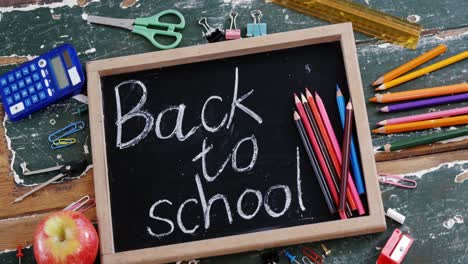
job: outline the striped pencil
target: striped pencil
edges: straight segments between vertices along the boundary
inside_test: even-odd
[[[339,204],[339,200],[338,191],[335,187],[331,176],[324,158],[317,141],[316,135],[314,134],[311,126],[307,119],[307,117],[303,106],[300,100],[296,94],[294,94],[295,104],[299,114],[302,120],[308,136],[309,140],[316,155],[318,161],[321,168],[330,191],[332,197],[336,206],[340,205]]]
[[[333,203],[330,192],[326,184],[322,171],[321,171],[315,154],[312,149],[312,147],[307,139],[306,131],[299,115],[295,110],[293,117],[301,139],[314,172],[325,200],[328,208],[331,214],[336,213],[336,209]]]
[[[353,109],[352,104],[350,101],[346,107],[346,117],[345,122],[344,135],[342,149],[343,150],[342,155],[343,159],[341,175],[342,175],[341,180],[340,192],[341,192],[339,209],[338,210],[340,214],[344,214],[345,206],[345,197],[344,193],[347,188],[348,184],[348,177],[347,176],[349,171],[350,151],[350,144],[352,131],[353,115]]]
[[[376,86],[386,82],[388,82],[394,79],[424,63],[434,58],[443,53],[447,50],[447,45],[442,44],[431,50],[415,58],[385,74],[379,77],[372,85]]]
[[[388,125],[372,130],[373,133],[390,134],[395,133],[415,131],[420,130],[434,128],[439,127],[443,127],[459,125],[468,124],[468,115],[462,115],[460,116],[452,117],[436,119],[427,120],[415,122],[406,123],[394,125]]]
[[[387,151],[385,152],[395,151],[412,147],[430,144],[445,140],[451,139],[468,135],[468,126],[463,128],[459,128],[454,130],[446,131],[448,132],[435,133],[425,136],[413,137],[393,143],[386,144],[377,150],[381,151]]]
[[[378,122],[378,125],[390,125],[406,123],[440,118],[468,114],[468,107],[463,107],[461,108],[451,109],[442,111],[434,112],[403,117],[389,119]]]
[[[464,93],[462,94],[454,95],[434,98],[430,99],[419,100],[405,103],[395,104],[388,106],[383,107],[378,111],[385,112],[392,112],[405,110],[431,106],[443,104],[446,104],[455,102],[466,101],[468,100],[468,93]]]
[[[440,96],[457,94],[462,93],[468,93],[468,83],[462,83],[460,84],[452,85],[421,89],[414,90],[408,91],[391,93],[383,94],[376,94],[376,96],[368,100],[371,102],[378,103],[388,103],[413,100]]]
[[[360,163],[359,157],[358,157],[354,139],[355,138],[351,137],[351,164],[357,189],[359,194],[365,193],[365,191]],[[343,130],[345,126],[345,115],[346,109],[344,97],[340,90],[338,85],[336,86],[337,92],[336,98],[342,126]]]
[[[336,153],[340,153],[340,157],[341,155],[341,150],[335,133],[332,126],[325,107],[322,100],[319,95],[315,92],[315,101],[324,122],[325,127],[326,127]],[[354,199],[358,210],[358,214],[361,215],[365,214],[365,210],[362,203],[361,198],[360,198],[352,178],[348,178],[350,188]]]
[[[301,94],[301,100],[304,106],[305,112],[308,117],[313,129],[315,134],[317,135],[317,139],[322,152],[334,181],[335,187],[340,191],[339,181],[340,183],[340,174],[341,166],[338,162],[338,160],[328,137],[328,133],[325,128],[322,122],[316,118],[319,114],[317,109],[310,106],[307,100],[303,94]],[[346,193],[349,204],[348,209],[349,207],[352,211],[357,209],[354,199],[349,189]],[[351,212],[349,209],[348,211],[351,217]],[[318,112],[313,113],[315,109]]]

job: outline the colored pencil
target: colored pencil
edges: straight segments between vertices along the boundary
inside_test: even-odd
[[[468,100],[468,93],[464,93],[462,94],[454,95],[434,98],[414,101],[411,102],[395,104],[383,107],[378,111],[385,112],[392,112],[405,110],[431,106],[443,104],[445,104],[457,102],[464,101]]]
[[[436,119],[427,120],[415,122],[406,123],[394,125],[387,125],[373,130],[371,131],[375,133],[388,134],[414,131],[426,129],[441,127],[453,126],[457,125],[468,124],[468,115],[462,115],[460,116],[452,117]]]
[[[426,98],[463,93],[468,92],[468,83],[462,83],[460,84],[430,88],[420,89],[408,91],[392,93],[382,94],[376,94],[376,96],[368,100],[371,102],[378,103],[390,103],[395,102],[412,100]]]
[[[294,115],[294,120],[300,136],[302,142],[306,151],[309,160],[313,169],[314,173],[316,177],[330,213],[332,214],[336,213],[336,209],[334,205],[329,191],[326,185],[322,171],[321,171],[316,157],[313,151],[309,141],[307,139],[306,132],[299,115],[295,110]]]
[[[389,152],[422,145],[426,145],[434,143],[445,140],[451,139],[468,135],[468,127],[463,128],[459,128],[454,130],[446,131],[448,132],[435,133],[425,136],[413,137],[393,143],[386,144],[377,150]]]
[[[391,125],[404,123],[420,121],[424,120],[435,119],[445,117],[455,116],[459,115],[468,114],[468,107],[463,107],[461,108],[451,109],[447,110],[415,115],[389,119],[378,122],[378,125]]]
[[[462,60],[468,57],[468,51],[465,51],[458,54],[447,59],[443,60],[421,69],[402,76],[382,84],[374,90],[386,90],[391,88],[400,84],[416,78],[447,66]]]
[[[340,180],[340,174],[341,166],[333,163],[331,156],[332,156],[325,141],[326,136],[328,132],[323,133],[323,131],[319,129],[318,121],[312,111],[312,110],[308,104],[307,100],[303,94],[301,94],[301,103],[302,101],[307,116],[314,132],[317,138],[318,143],[322,153],[324,157],[333,180],[335,187],[339,192],[340,188],[339,184]],[[349,204],[348,208],[349,216],[351,216],[351,210],[356,210],[357,208],[351,193],[350,191],[347,191],[347,195]],[[335,162],[338,162],[337,158]],[[330,143],[331,148],[331,142],[327,142]]]
[[[364,185],[363,180],[359,157],[357,154],[354,138],[351,137],[351,165],[357,190],[359,194],[365,193],[365,189]],[[345,126],[345,113],[346,111],[345,100],[338,85],[336,87],[337,92],[336,97],[337,104],[339,112],[341,124],[343,130]]]
[[[336,206],[340,205],[339,204],[339,200],[338,191],[335,187],[331,176],[324,159],[323,155],[320,150],[316,137],[308,120],[303,106],[296,94],[294,94],[295,105],[302,120],[310,142],[315,153],[318,161],[323,173],[325,179],[329,188],[331,195]]]
[[[321,115],[322,119],[330,137],[331,141],[336,153],[339,153],[341,159],[341,150],[335,133],[332,126],[327,112],[322,100],[319,95],[315,92],[315,101],[318,109]],[[355,202],[358,210],[358,214],[361,215],[365,213],[365,209],[364,208],[361,200],[355,186],[354,182],[352,178],[348,177],[349,185]]]
[[[346,115],[343,141],[342,148],[342,156],[343,160],[341,174],[341,184],[340,188],[341,192],[339,209],[338,210],[340,214],[343,214],[345,209],[345,197],[344,193],[347,188],[348,183],[347,180],[350,177],[347,177],[349,171],[350,151],[350,143],[352,131],[353,110],[352,103],[348,102],[346,109]]]
[[[413,59],[383,75],[378,78],[372,85],[376,86],[386,82],[388,82],[415,68],[445,52],[447,49],[447,45],[442,44]]]

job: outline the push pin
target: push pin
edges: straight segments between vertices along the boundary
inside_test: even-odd
[[[327,255],[327,257],[331,255],[331,250],[330,250],[323,244],[321,244],[321,246],[325,254],[326,257]]]
[[[24,256],[23,252],[22,254],[22,250],[21,246],[18,246],[17,248],[17,252],[16,256],[18,259],[18,263],[20,264],[22,263],[22,259]]]
[[[237,29],[236,20],[238,14],[236,11],[232,11],[230,14],[231,21],[230,28],[231,29],[226,30],[226,39],[229,40],[240,39],[241,37],[241,33],[240,29]]]
[[[250,13],[253,18],[253,23],[248,23],[247,26],[247,37],[251,37],[262,36],[267,34],[267,27],[266,23],[260,23],[261,19],[263,15],[261,11],[259,10],[254,10]]]
[[[210,43],[221,41],[224,39],[224,31],[218,27],[214,28],[209,25],[206,17],[202,17],[198,22],[205,30],[205,33],[204,31],[203,35]]]

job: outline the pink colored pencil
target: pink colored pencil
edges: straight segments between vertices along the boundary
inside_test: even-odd
[[[322,119],[328,132],[334,148],[338,158],[340,161],[342,158],[341,153],[342,153],[335,133],[332,127],[329,117],[322,100],[319,95],[315,92],[315,97],[317,106],[322,117]],[[350,174],[348,174],[348,185],[351,191],[352,195],[357,207],[359,215],[365,214],[365,210],[356,188],[354,181]]]
[[[459,108],[441,111],[422,114],[396,118],[389,119],[378,122],[378,125],[383,125],[381,126],[388,125],[400,124],[404,123],[421,121],[446,117],[455,116],[466,114],[468,114],[468,107],[461,107],[463,108]]]
[[[338,192],[333,183],[332,177],[328,169],[323,155],[318,144],[316,136],[313,132],[312,128],[309,122],[308,122],[304,107],[299,98],[294,94],[295,103],[299,114],[304,122],[303,123],[309,138],[309,140],[315,153],[316,153],[318,161],[323,173],[331,194],[336,206],[339,206],[339,197]],[[339,215],[342,219],[346,219],[346,216]]]

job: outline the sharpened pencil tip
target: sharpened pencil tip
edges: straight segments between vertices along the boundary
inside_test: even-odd
[[[386,90],[385,84],[382,84],[376,88],[374,89],[378,91],[381,90]]]
[[[337,84],[336,95],[337,97],[342,96],[343,96],[343,95],[340,88],[339,88]]]
[[[387,125],[387,120],[384,120],[379,122],[376,124],[382,126]]]
[[[381,112],[389,112],[389,110],[388,106],[386,106],[381,108],[378,110]]]
[[[380,77],[375,81],[371,84],[374,86],[375,86],[379,85],[383,83],[383,76]]]
[[[301,93],[301,99],[302,103],[306,103],[307,101],[307,100],[304,94]]]
[[[385,128],[383,127],[378,128],[371,131],[374,133],[384,133],[385,132]]]
[[[349,101],[346,107],[346,109],[353,109],[353,106],[351,101]]]
[[[377,102],[377,98],[375,97],[373,97],[369,99],[369,103],[370,102],[376,103]]]
[[[306,90],[306,96],[307,98],[312,97],[312,95],[308,88],[304,89]]]
[[[300,100],[296,93],[294,93],[294,99],[296,104],[301,102],[300,101]]]
[[[300,119],[300,115],[296,112],[298,111],[294,111],[294,115],[292,116],[294,116],[294,120],[296,120],[296,121]]]

